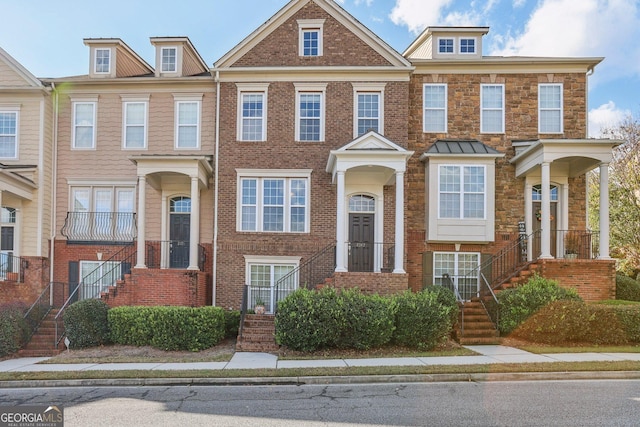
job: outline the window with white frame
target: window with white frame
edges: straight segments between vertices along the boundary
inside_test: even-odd
[[[7,272],[19,271],[19,265],[16,265],[17,258],[13,257],[18,255],[16,252],[17,247],[16,242],[16,220],[17,212],[15,208],[7,207],[2,207],[0,210],[0,221],[1,225],[0,230],[0,279],[5,278]]]
[[[433,255],[433,271],[434,284],[448,288],[457,293],[464,300],[469,300],[478,293],[478,276],[477,271],[480,264],[480,253],[469,253],[457,252],[453,253],[445,252],[435,252]]]
[[[308,232],[309,212],[309,173],[304,172],[289,176],[262,176],[258,173],[254,174],[239,175],[238,230],[243,231],[268,232],[282,232],[303,233]]]
[[[470,219],[485,219],[485,212],[486,170],[485,166],[445,165],[439,165],[439,218]]]
[[[97,103],[93,101],[89,102],[81,101],[73,102],[73,127],[72,146],[76,149],[95,149],[96,145],[96,131],[95,127],[96,119],[96,109]]]
[[[424,132],[443,133],[447,132],[447,84],[424,84],[424,105],[423,128]]]
[[[562,106],[563,102],[562,89],[562,84],[541,84],[538,86],[539,96],[539,112],[538,116],[539,124],[539,133],[563,133],[563,111]]]
[[[264,141],[266,138],[266,122],[265,117],[266,113],[265,106],[266,94],[262,92],[247,92],[240,94],[240,128],[238,134],[238,140],[245,141]]]
[[[296,141],[311,141],[315,142],[324,141],[324,131],[325,113],[324,109],[326,84],[321,84],[317,85],[309,84],[310,85],[296,86]]]
[[[148,101],[132,101],[123,101],[123,122],[124,126],[123,133],[123,147],[129,149],[145,149],[147,146],[147,117]]]
[[[461,38],[459,41],[460,44],[459,49],[461,54],[475,54],[476,52],[476,39],[474,38]]]
[[[505,110],[504,105],[504,85],[500,84],[483,84],[481,87],[481,133],[504,133]]]
[[[376,92],[362,93],[357,93],[357,136],[360,136],[372,130],[378,132],[380,131],[380,117],[381,113],[380,104],[381,98],[380,93]]]
[[[449,54],[453,54],[454,52],[454,39],[452,38],[439,38],[438,41],[438,52],[440,53]]]
[[[99,48],[95,50],[95,73],[100,74],[106,74],[110,73],[110,59],[111,49],[105,49]]]
[[[177,47],[161,47],[161,72],[177,72]]]
[[[65,233],[69,240],[100,241],[126,241],[133,240],[135,232],[134,219],[135,187],[131,186],[85,185],[75,185],[70,187],[70,207]]]
[[[200,147],[200,116],[201,100],[176,98],[176,114],[175,147],[179,149],[190,148],[192,149]]]
[[[306,57],[317,57],[323,55],[323,29],[324,19],[309,19],[307,20],[298,20],[299,32],[299,56]]]
[[[101,292],[105,291],[109,286],[113,286],[121,276],[121,270],[122,262],[118,261],[95,261],[81,260],[80,263],[81,286],[79,290],[80,295],[77,296],[81,299],[87,299],[98,298]]]
[[[0,108],[0,158],[8,158],[13,159],[17,158],[19,114],[19,111],[6,111]]]
[[[276,300],[281,300],[298,288],[298,279],[297,274],[292,274],[299,265],[300,257],[261,257],[245,255],[246,269],[246,282],[249,288],[247,308],[251,309],[259,302],[263,303],[269,312],[274,312]],[[278,288],[274,287],[280,282]]]

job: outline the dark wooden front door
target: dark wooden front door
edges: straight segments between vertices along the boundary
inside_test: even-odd
[[[550,224],[551,231],[550,236],[551,240],[550,245],[551,251],[551,255],[557,258],[557,202],[556,201],[550,201],[551,220]],[[540,230],[542,221],[539,218],[541,214],[541,202],[534,201],[532,205],[533,205],[533,232]],[[538,250],[541,247],[538,241],[537,246]]]
[[[353,213],[349,215],[349,239],[350,243],[349,252],[349,266],[348,268],[350,272],[372,272],[374,265],[374,214],[369,214]]]
[[[178,213],[172,213],[170,217],[170,260],[169,264],[170,268],[187,268],[189,264],[190,232],[190,214]]]

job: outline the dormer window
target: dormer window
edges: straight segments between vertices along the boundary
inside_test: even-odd
[[[95,74],[106,74],[110,73],[110,59],[111,49],[95,49]]]
[[[314,20],[298,20],[299,30],[299,55],[303,57],[317,57],[323,55],[323,28],[324,20],[312,19]]]
[[[461,38],[460,41],[460,53],[463,54],[475,54],[476,52],[476,40],[473,38]]]
[[[440,38],[439,41],[438,48],[438,52],[440,53],[449,54],[453,54],[454,52],[454,39],[452,38]]]
[[[162,47],[161,50],[161,72],[177,72],[177,48],[173,47]]]

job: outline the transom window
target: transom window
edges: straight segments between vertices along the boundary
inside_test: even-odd
[[[452,38],[440,38],[438,41],[438,52],[441,53],[454,53],[454,39]]]
[[[161,50],[161,72],[177,72],[177,48],[173,47],[162,47]]]
[[[99,73],[103,74],[106,73],[110,73],[110,57],[111,49],[95,49],[95,73]]]
[[[16,223],[16,210],[15,208],[7,207],[2,207],[0,210],[0,222],[4,224],[9,223],[13,224]]]
[[[504,117],[505,113],[504,106],[504,85],[500,84],[496,85],[481,85],[481,133],[504,133]]]
[[[18,127],[18,111],[0,111],[0,158],[17,158]]]
[[[469,219],[484,219],[485,215],[485,193],[486,189],[485,176],[485,166],[473,166],[441,165],[439,168],[439,218],[446,218]]]
[[[446,133],[447,129],[447,84],[424,84],[424,109],[423,128],[424,132],[431,132]]]
[[[308,193],[308,178],[244,177],[240,179],[240,212],[239,231],[275,232],[293,232],[300,233],[307,232],[309,198]]]
[[[170,213],[191,213],[191,198],[182,196],[181,196],[170,199]]]
[[[532,189],[532,201],[542,201],[542,190],[541,185],[535,185]],[[550,201],[558,201],[558,187],[554,185],[550,186]]]
[[[176,148],[199,148],[200,138],[200,101],[176,101]]]
[[[96,102],[73,102],[73,148],[80,149],[91,149],[95,148],[95,131],[96,109]]]
[[[147,115],[147,102],[124,102],[124,132],[123,139],[125,148],[137,148],[141,149],[146,148],[147,133],[146,129]]]
[[[562,114],[562,84],[540,84],[538,88],[539,92],[539,133],[562,133],[563,130],[562,121],[563,112]]]
[[[478,293],[478,279],[477,270],[480,264],[480,254],[476,253],[463,253],[459,252],[453,253],[437,252],[433,254],[434,280],[434,284],[446,287],[457,293],[464,300],[469,300]]]
[[[364,195],[356,195],[349,198],[349,212],[375,212],[375,200],[373,197]]]
[[[475,45],[476,40],[472,38],[461,38],[460,41],[460,53],[465,54],[471,54],[476,53],[476,43]]]

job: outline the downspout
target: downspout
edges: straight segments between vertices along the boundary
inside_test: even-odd
[[[54,251],[56,231],[57,189],[57,161],[58,121],[59,95],[54,82],[51,82],[53,99],[52,118],[52,154],[51,163],[52,168],[51,181],[52,188],[51,201],[51,222],[49,250],[50,254],[49,258],[50,262],[50,274],[49,279],[50,283],[54,282]],[[50,297],[50,306],[54,303],[53,298],[54,292],[51,292]]]
[[[213,249],[212,282],[212,305],[216,306],[217,274],[217,261],[218,251],[217,247],[218,235],[219,184],[219,158],[220,112],[220,86],[219,71],[216,69],[214,78],[216,83],[216,116],[215,135],[214,184],[214,234],[212,251]]]

